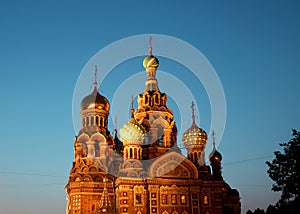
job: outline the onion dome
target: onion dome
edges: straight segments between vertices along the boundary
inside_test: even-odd
[[[213,142],[213,149],[209,156],[209,159],[211,163],[216,162],[220,162],[222,161],[222,157],[221,153],[220,153],[216,150],[215,143],[215,134],[214,130],[212,134]]]
[[[185,146],[186,147],[193,147],[197,145],[202,147],[205,146],[207,139],[207,134],[204,130],[200,128],[193,122],[190,128],[184,132],[183,137],[182,139]]]
[[[198,146],[204,148],[205,144],[206,145],[207,138],[207,133],[202,129],[197,126],[195,122],[194,106],[195,106],[194,102],[192,102],[192,107],[191,105],[192,111],[192,120],[193,120],[192,124],[190,128],[184,132],[182,140],[186,148],[191,147]]]
[[[81,110],[92,109],[102,109],[106,111],[109,111],[110,107],[110,105],[107,99],[99,93],[96,86],[95,85],[93,92],[89,95],[84,98],[81,102]]]
[[[145,69],[150,68],[157,68],[159,65],[159,60],[151,54],[152,55],[148,55],[145,59],[144,58],[143,65]]]
[[[210,162],[221,162],[222,160],[222,155],[214,148],[210,155],[209,154],[209,158]]]
[[[149,55],[144,59],[143,64],[143,65],[145,69],[152,68],[156,69],[159,65],[159,60],[155,57],[152,55],[152,38],[150,35],[149,44],[150,42]]]
[[[137,144],[139,145],[143,143],[144,138],[146,131],[144,127],[140,124],[133,118],[131,118],[128,123],[123,126],[120,130],[120,138],[123,143],[124,147],[127,144]]]

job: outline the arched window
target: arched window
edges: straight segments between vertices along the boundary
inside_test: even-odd
[[[86,117],[86,126],[89,126],[89,117]]]
[[[155,104],[159,104],[159,99],[157,98],[159,98],[157,93],[155,96]]]
[[[134,148],[134,152],[133,157],[135,159],[137,159],[137,148]]]
[[[103,127],[103,119],[104,118],[100,117],[100,126]]]
[[[94,125],[94,117],[92,115],[91,120],[91,125]]]
[[[99,116],[96,116],[96,125],[99,126]]]

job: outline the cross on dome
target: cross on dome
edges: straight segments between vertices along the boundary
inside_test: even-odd
[[[97,77],[98,70],[97,65],[95,65],[94,78],[94,86],[97,87],[98,86]]]
[[[195,112],[193,111],[195,111],[194,107],[195,109],[195,104],[193,100],[191,105],[192,111],[192,119],[194,124],[195,122]]]

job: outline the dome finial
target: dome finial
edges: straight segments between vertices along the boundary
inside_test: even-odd
[[[216,150],[215,145],[215,131],[213,129],[212,133],[211,137],[212,135],[212,137],[213,143],[212,141],[213,145],[213,150]]]
[[[151,57],[152,53],[152,37],[150,34],[149,43],[149,54]]]
[[[195,113],[194,110],[195,112],[194,106],[195,108],[195,104],[193,100],[192,102],[192,106],[191,104],[192,112],[192,119],[194,124],[195,122]]]
[[[149,41],[149,55],[144,59],[143,64],[144,68],[152,70],[156,70],[159,65],[159,60],[155,57],[152,55],[152,36],[150,36]],[[153,73],[154,77],[155,77],[155,72]]]
[[[97,79],[97,74],[98,70],[97,65],[95,65],[94,78],[94,87],[97,87],[98,86]]]
[[[114,131],[116,135],[117,132],[117,116],[115,116],[114,123]]]

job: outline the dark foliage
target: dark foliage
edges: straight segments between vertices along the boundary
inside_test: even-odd
[[[266,211],[262,210],[258,208],[253,212],[249,210],[245,214],[299,214],[300,212],[300,133],[293,128],[292,133],[293,136],[289,142],[279,144],[282,148],[283,152],[277,151],[274,152],[275,157],[271,162],[267,161],[266,163],[269,168],[267,172],[268,172],[270,178],[275,182],[272,186],[272,190],[276,192],[279,191],[281,192],[281,197],[279,201],[274,205],[269,205]]]
[[[279,151],[274,151],[275,159],[271,162],[267,161],[266,163],[269,167],[268,172],[270,178],[275,182],[272,187],[272,191],[282,191],[281,198],[279,203],[287,204],[292,201],[299,200],[300,196],[300,133],[293,129],[293,138],[289,142],[280,144],[283,148],[283,153]]]

